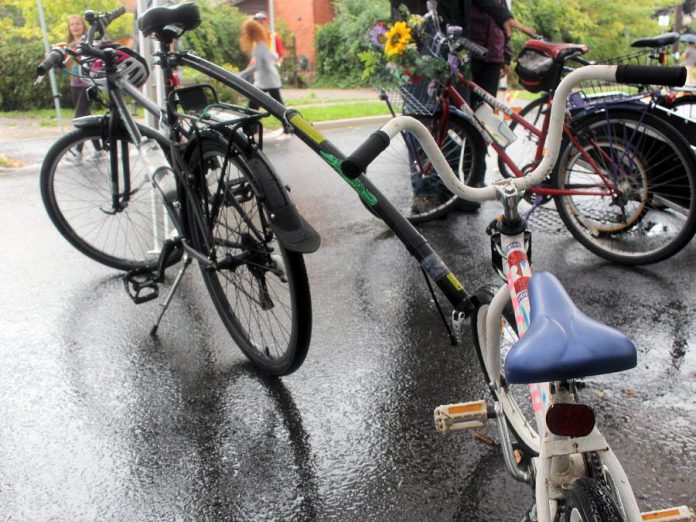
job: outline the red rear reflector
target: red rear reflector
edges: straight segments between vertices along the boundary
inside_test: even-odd
[[[546,416],[546,423],[550,431],[556,435],[560,436],[579,437],[586,436],[593,430],[595,423],[595,416],[593,411],[589,406],[582,404],[570,404],[562,403],[560,404],[553,404],[548,408]]]

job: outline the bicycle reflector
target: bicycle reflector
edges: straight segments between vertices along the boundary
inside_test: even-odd
[[[595,424],[595,416],[593,411],[589,406],[582,404],[578,404],[557,403],[552,405],[547,409],[546,419],[546,423],[549,430],[554,434],[559,436],[580,437],[588,435],[593,429]]]

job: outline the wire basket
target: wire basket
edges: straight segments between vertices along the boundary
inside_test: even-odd
[[[622,84],[594,80],[582,82],[579,87],[574,97],[575,101],[571,101],[571,105],[596,105],[646,97],[660,91],[661,87],[652,85]],[[657,54],[655,50],[645,49],[628,54],[598,60],[594,63],[605,65],[659,65],[665,60],[662,53]]]
[[[420,80],[397,87],[385,88],[381,88],[380,91],[385,100],[391,106],[395,113],[414,116],[431,116],[438,112],[443,89],[442,83],[436,81]]]

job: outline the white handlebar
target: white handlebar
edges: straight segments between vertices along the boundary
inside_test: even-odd
[[[577,69],[563,79],[556,90],[553,100],[546,144],[546,154],[535,170],[523,177],[503,181],[507,183],[513,183],[518,191],[526,190],[542,182],[555,164],[560,148],[567,101],[571,91],[578,83],[588,80],[616,81],[617,66],[603,65],[592,65]],[[452,170],[428,129],[416,119],[406,116],[399,116],[389,121],[381,130],[391,138],[404,131],[413,133],[444,183],[451,192],[461,198],[472,201],[493,200],[497,198],[495,185],[482,188],[475,188],[467,186],[460,181]]]

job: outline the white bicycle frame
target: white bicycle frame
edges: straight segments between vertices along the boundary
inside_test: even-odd
[[[610,477],[620,505],[629,522],[638,522],[642,520],[635,496],[626,475],[617,458],[597,428],[585,437],[575,438],[556,436],[546,427],[546,413],[550,404],[574,402],[573,392],[563,388],[557,383],[541,383],[530,385],[530,395],[537,425],[535,429],[528,423],[500,381],[500,327],[503,310],[508,302],[512,302],[519,334],[523,335],[529,324],[530,307],[526,284],[516,290],[514,283],[519,277],[531,277],[532,273],[525,251],[523,234],[512,236],[502,235],[504,269],[508,282],[497,293],[490,305],[486,321],[487,343],[487,361],[492,375],[498,376],[493,384],[499,399],[496,409],[501,437],[506,446],[503,450],[507,467],[517,479],[531,481],[531,476],[516,465],[506,423],[510,423],[526,445],[539,454],[532,461],[535,472],[535,487],[537,515],[539,522],[551,522],[556,515],[559,499],[563,498],[572,481],[586,474],[583,455],[592,452],[598,453],[602,465]],[[493,200],[499,197],[499,192],[517,194],[543,181],[554,165],[560,148],[567,99],[573,87],[584,80],[616,81],[616,66],[594,65],[578,69],[565,77],[557,89],[551,112],[546,155],[536,169],[526,177],[502,180],[484,188],[472,188],[461,183],[454,174],[426,128],[415,119],[403,116],[390,120],[381,130],[391,138],[404,131],[414,134],[448,189],[459,197],[471,201]],[[507,259],[514,253],[516,261],[511,269]]]

